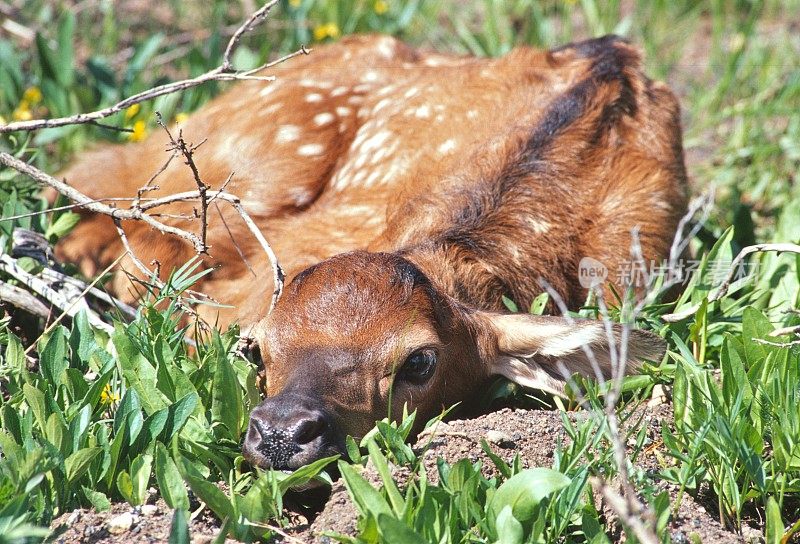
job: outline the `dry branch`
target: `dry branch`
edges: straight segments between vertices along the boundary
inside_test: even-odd
[[[157,277],[134,254],[121,225],[122,221],[142,221],[157,231],[175,236],[191,244],[198,255],[207,253],[206,235],[208,205],[215,200],[224,201],[236,210],[267,256],[273,276],[274,287],[270,309],[274,308],[283,288],[284,274],[271,247],[237,197],[224,191],[230,178],[215,192],[202,180],[191,156],[200,145],[187,145],[180,133],[175,140],[159,116],[159,123],[166,130],[172,144],[170,157],[159,171],[155,173],[130,201],[130,205],[124,209],[105,203],[117,201],[113,199],[92,199],[68,184],[4,152],[0,152],[0,163],[30,177],[41,184],[51,187],[75,203],[72,207],[79,207],[93,213],[110,216],[114,222],[126,251],[136,267],[149,277]],[[232,57],[244,34],[265,19],[278,0],[270,0],[254,13],[234,32],[227,45],[220,66],[197,77],[156,87],[127,98],[110,107],[93,112],[60,118],[25,121],[0,126],[0,134],[18,131],[29,131],[75,124],[91,123],[119,112],[139,102],[190,88],[211,80],[255,79],[270,80],[275,78],[254,76],[256,72],[272,67],[297,55],[310,53],[305,47],[274,61],[265,63],[253,70],[239,71],[233,67]],[[171,161],[178,155],[183,155],[199,189],[154,199],[143,199],[144,193],[157,189],[154,180],[165,171]],[[202,212],[198,214],[202,223],[199,235],[168,224],[156,218],[169,217],[169,214],[147,213],[169,203],[198,201]],[[36,281],[26,278],[40,289],[34,289],[52,302],[51,295],[58,299],[57,293],[46,291]]]
[[[19,281],[57,307],[66,315],[73,317],[81,311],[85,312],[91,325],[108,333],[113,332],[113,328],[102,320],[89,306],[85,296],[94,285],[93,283],[81,292],[73,283],[62,283],[60,289],[56,289],[50,282],[38,275],[31,274],[18,265],[16,260],[9,255],[3,253],[0,257],[0,270]]]
[[[48,318],[51,313],[50,308],[29,292],[13,285],[0,281],[0,301],[6,302],[31,314],[44,318]]]

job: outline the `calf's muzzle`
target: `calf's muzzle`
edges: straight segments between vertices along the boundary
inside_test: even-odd
[[[248,428],[243,447],[243,455],[253,465],[265,468],[292,470],[319,459],[344,451],[343,439],[337,429],[334,416],[311,397],[296,393],[283,393],[274,397],[267,398],[252,411]]]

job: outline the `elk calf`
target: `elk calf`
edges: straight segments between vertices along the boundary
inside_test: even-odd
[[[490,376],[500,374],[527,386],[563,393],[564,377],[558,368],[594,375],[582,346],[591,346],[606,375],[610,370],[608,337],[601,322],[570,324],[562,318],[502,314],[504,294],[526,309],[547,281],[573,309],[587,296],[577,276],[580,259],[590,257],[615,272],[629,257],[632,228],[638,228],[644,260],[664,258],[685,207],[686,185],[677,102],[668,88],[643,76],[637,51],[615,36],[596,39],[545,52],[522,47],[499,59],[464,58],[418,52],[388,37],[351,37],[278,67],[275,82],[241,82],[189,118],[182,130],[187,141],[209,140],[195,155],[200,176],[215,189],[234,171],[228,191],[239,195],[266,235],[292,281],[270,316],[271,273],[238,215],[223,207],[211,207],[207,264],[218,267],[199,286],[231,309],[201,308],[207,318],[252,325],[266,369],[267,399],[253,411],[243,450],[254,465],[293,468],[341,449],[345,434],[362,435],[391,408],[396,415],[406,402],[422,422],[458,401],[469,403]],[[64,173],[66,179],[93,197],[133,196],[164,160],[164,135],[157,133],[143,143],[88,152]],[[89,217],[58,249],[91,274],[123,251],[106,217]],[[189,246],[132,223],[124,228],[143,262],[158,259],[165,273],[194,254]],[[634,330],[628,351],[631,364],[660,357],[663,349],[659,338]],[[159,179],[158,196],[193,189],[192,174],[175,160]],[[175,203],[169,213],[191,215],[191,204]],[[125,296],[130,286],[117,280],[117,293]],[[176,216],[173,224],[192,227]]]

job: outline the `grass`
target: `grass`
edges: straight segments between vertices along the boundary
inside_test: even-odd
[[[673,424],[662,428],[659,471],[645,474],[630,465],[633,482],[656,513],[660,530],[687,494],[712,493],[721,523],[737,531],[744,521],[761,524],[768,542],[785,542],[800,529],[800,346],[785,345],[793,336],[769,336],[773,329],[800,324],[800,259],[797,255],[757,254],[749,259],[743,276],[719,302],[707,299],[736,252],[752,242],[799,242],[800,231],[800,38],[780,21],[800,12],[800,2],[791,1],[566,2],[478,1],[454,10],[447,1],[290,1],[282,3],[265,27],[247,38],[235,60],[239,67],[253,66],[264,57],[361,31],[389,32],[410,42],[481,55],[498,55],[523,42],[545,47],[612,31],[626,35],[646,51],[648,73],[667,80],[679,93],[684,110],[685,140],[694,193],[714,190],[714,205],[703,229],[690,242],[698,261],[677,304],[654,303],[644,311],[640,322],[668,339],[671,348],[662,363],[629,382],[620,414],[628,418],[656,383],[672,387]],[[112,500],[142,504],[152,484],[175,512],[174,536],[184,535],[187,511],[200,499],[222,520],[229,535],[245,541],[271,535],[264,523],[288,525],[281,498],[290,486],[323,476],[321,463],[290,474],[244,471],[238,446],[248,411],[258,399],[254,367],[234,353],[235,330],[202,332],[193,351],[182,340],[185,321],[175,298],[202,272],[191,262],[141,308],[133,323],[118,322],[112,335],[92,329],[82,315],[37,340],[41,324],[7,316],[0,318],[0,424],[0,541],[39,540],[54,517],[79,505],[107,509]],[[570,440],[556,452],[552,468],[527,470],[494,457],[496,478],[488,478],[471,462],[438,463],[439,483],[430,482],[417,453],[404,444],[412,415],[400,424],[383,422],[360,445],[349,442],[349,459],[337,463],[360,513],[358,542],[498,541],[505,542],[605,542],[608,528],[594,505],[589,476],[615,474],[603,417],[563,421]],[[218,64],[229,32],[244,17],[246,2],[166,3],[163,9],[138,11],[133,3],[108,3],[78,11],[50,2],[31,0],[20,7],[14,20],[39,31],[28,47],[20,39],[0,33],[0,117],[6,120],[63,115],[93,110],[159,83],[208,70]],[[220,84],[210,84],[122,112],[107,122],[131,129],[126,133],[85,125],[0,138],[0,146],[52,173],[91,142],[137,140],[154,128],[154,110],[168,119],[194,110],[219,91]],[[31,182],[8,170],[0,172],[0,208],[5,218],[46,209]],[[0,251],[8,251],[13,227],[32,228],[55,241],[75,225],[75,214],[56,212],[0,222]],[[700,311],[684,321],[667,325],[658,316],[697,305]],[[369,459],[380,475],[380,486],[367,483],[356,468]],[[643,449],[644,434],[631,430],[631,461]],[[675,483],[680,491],[672,500],[657,487],[659,479]],[[411,474],[400,487],[393,481],[388,462]],[[24,351],[33,344],[39,364],[31,364]]]

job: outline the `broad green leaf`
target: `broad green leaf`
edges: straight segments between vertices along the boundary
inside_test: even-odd
[[[120,366],[124,376],[130,387],[135,389],[146,413],[151,414],[168,406],[168,400],[157,387],[157,371],[131,341],[122,325],[118,323],[112,336],[113,344],[117,351]]]
[[[511,506],[507,504],[498,515],[495,523],[497,531],[497,544],[519,544],[523,543],[524,533],[523,527],[518,520],[514,518]]]
[[[116,482],[117,484],[117,488],[125,500],[130,504],[134,506],[138,505],[134,496],[133,485],[131,478],[127,471],[123,471],[118,474]]]
[[[64,446],[66,429],[60,417],[55,413],[51,413],[48,419],[44,430],[45,438],[57,448],[63,452],[67,449]]]
[[[189,505],[188,495],[182,477],[174,461],[164,445],[159,442],[156,444],[155,455],[155,471],[160,493],[167,505],[174,509],[178,509],[189,510]]]
[[[99,512],[104,512],[109,510],[111,506],[111,502],[105,494],[99,491],[93,490],[82,485],[82,491],[93,507]]]
[[[80,219],[80,215],[71,212],[67,212],[60,215],[56,221],[50,224],[45,232],[45,237],[52,242],[65,236],[76,226]]]
[[[67,480],[71,485],[78,480],[86,471],[89,467],[93,459],[102,452],[102,448],[98,447],[92,447],[79,450],[68,457],[65,461],[65,467]]]
[[[514,518],[523,523],[531,519],[537,506],[546,497],[566,487],[571,482],[570,478],[552,469],[538,467],[523,471],[504,482],[496,491],[489,507],[496,517],[501,510],[507,506],[511,507]]]
[[[168,542],[170,544],[189,544],[190,540],[189,529],[185,510],[179,508],[174,510]]]
[[[377,517],[378,528],[382,537],[382,542],[389,544],[428,544],[428,541],[401,521],[387,514],[379,514]]]
[[[238,381],[234,371],[224,352],[218,352],[215,363],[212,391],[212,423],[221,423],[226,430],[225,437],[238,442],[241,432],[240,426],[244,416],[244,410],[242,396],[243,390]]]
[[[381,514],[385,514],[391,517],[391,509],[389,505],[379,492],[356,471],[352,466],[344,462],[339,461],[338,465],[346,487],[358,510],[364,515],[370,513],[376,517]]]
[[[529,314],[539,315],[543,314],[549,301],[549,293],[543,292],[534,298],[529,310]]]
[[[326,466],[337,460],[340,456],[336,455],[318,460],[299,468],[278,482],[278,486],[281,492],[285,492],[294,487],[300,487],[306,484],[320,474]]]
[[[27,372],[27,368],[26,359],[23,347],[17,336],[9,332],[7,339],[7,344],[5,354],[5,359],[4,363],[17,371],[25,373]]]
[[[781,515],[780,508],[774,497],[770,496],[767,500],[766,515],[766,527],[765,538],[767,544],[783,544],[783,538],[785,530]]]
[[[68,368],[69,364],[67,358],[67,338],[66,331],[61,325],[53,330],[45,346],[41,351],[40,356],[40,369],[43,376],[48,382],[54,386],[62,385],[64,382],[64,371]]]
[[[199,403],[199,396],[195,393],[190,393],[180,399],[169,407],[167,418],[163,429],[162,436],[164,443],[169,443],[176,434],[180,432],[184,425]]]
[[[221,519],[232,518],[233,514],[233,510],[232,505],[228,497],[214,484],[206,480],[188,460],[181,458],[178,465],[182,470],[183,477],[197,497],[202,501]]]
[[[42,430],[46,427],[48,414],[46,409],[45,396],[42,391],[26,383],[23,386],[23,394],[35,417],[39,425]]]
[[[130,476],[131,474],[132,493],[136,503],[133,505],[143,504],[147,497],[147,491],[152,470],[153,456],[148,454],[142,454],[135,459],[131,465]]]

